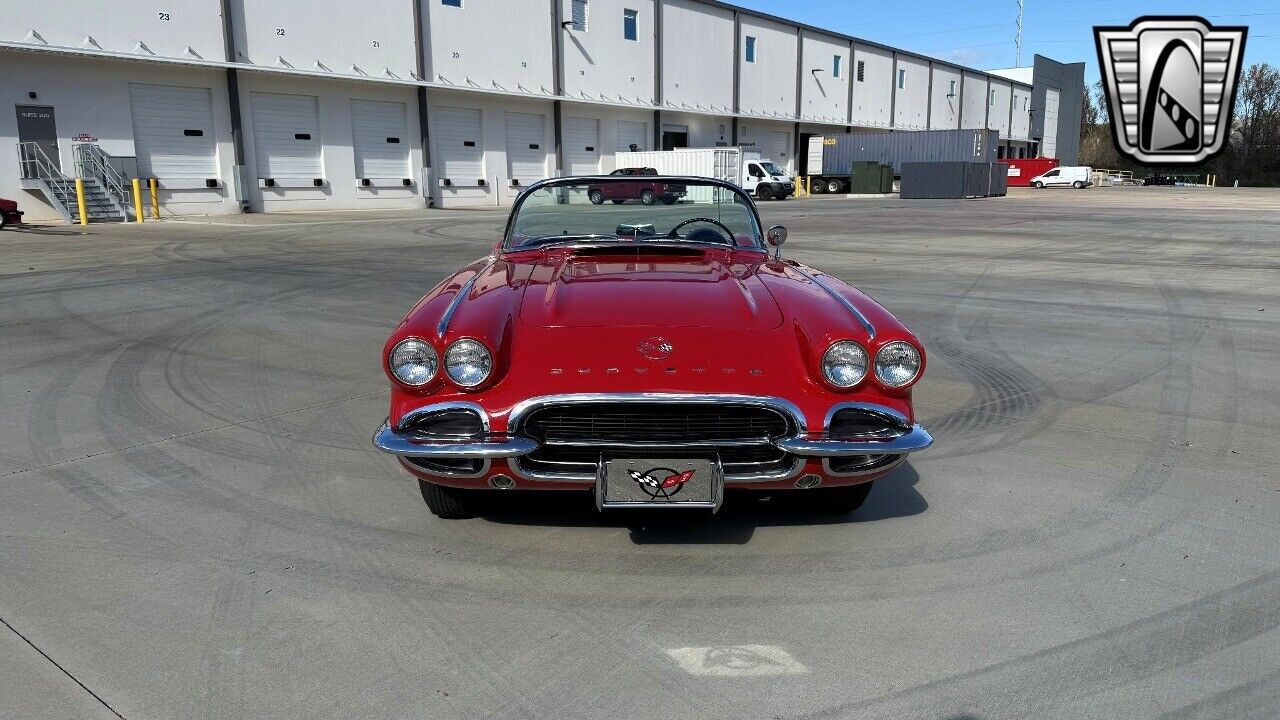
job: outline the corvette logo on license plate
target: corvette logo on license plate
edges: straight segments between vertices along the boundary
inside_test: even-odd
[[[711,459],[634,458],[619,458],[600,461],[596,489],[597,505],[601,508],[685,507],[718,508],[723,496],[723,477],[718,461]]]

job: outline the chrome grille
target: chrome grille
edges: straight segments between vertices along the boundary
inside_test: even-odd
[[[719,457],[727,479],[751,479],[784,476],[792,470],[797,459],[772,445],[770,440],[796,432],[791,419],[775,409],[752,405],[664,402],[605,402],[543,406],[529,412],[521,419],[518,433],[541,443],[537,451],[516,460],[521,472],[551,478],[593,480],[600,457],[670,457],[673,452],[692,457]]]

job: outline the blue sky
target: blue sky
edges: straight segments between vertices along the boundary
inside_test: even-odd
[[[734,4],[982,69],[1014,67],[1017,0],[915,0],[911,2],[875,3],[850,0],[731,0]],[[1172,0],[1164,2],[1113,0],[1025,0],[1022,63],[1028,66],[1035,52],[1063,62],[1087,61],[1086,80],[1091,83],[1099,77],[1091,27],[1095,25],[1126,25],[1140,15],[1201,15],[1214,24],[1249,26],[1244,67],[1261,61],[1280,66],[1280,5],[1273,0],[1241,0],[1220,3],[1209,0]]]

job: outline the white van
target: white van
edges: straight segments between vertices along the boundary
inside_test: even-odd
[[[785,199],[795,192],[795,179],[784,169],[763,156],[758,151],[736,147],[716,147],[712,148],[684,148],[666,151],[630,151],[618,152],[615,157],[617,167],[640,167],[655,168],[660,175],[710,177],[732,182],[760,199]]]
[[[1093,168],[1084,166],[1060,166],[1030,180],[1030,186],[1035,188],[1054,187],[1072,187],[1076,189],[1082,189],[1093,185]]]

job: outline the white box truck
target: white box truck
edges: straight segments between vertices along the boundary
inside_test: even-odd
[[[616,167],[620,169],[631,168],[655,168],[660,175],[706,177],[724,180],[735,184],[762,200],[787,198],[795,192],[795,178],[758,152],[735,147],[689,148],[661,151],[617,152]]]

